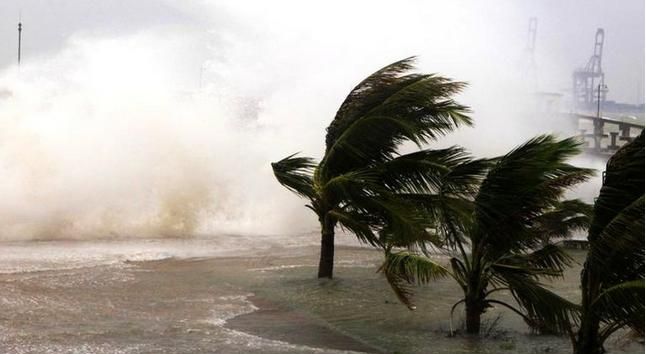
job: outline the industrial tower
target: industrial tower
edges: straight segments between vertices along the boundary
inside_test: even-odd
[[[604,30],[598,27],[595,37],[594,49],[593,54],[585,67],[574,71],[573,76],[573,102],[575,110],[583,109],[589,111],[593,109],[606,100],[607,89],[604,85],[604,73],[601,66],[604,41]]]

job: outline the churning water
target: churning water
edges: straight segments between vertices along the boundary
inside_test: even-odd
[[[276,243],[268,242],[263,247],[229,247],[225,254],[220,243],[213,240],[88,241],[11,243],[2,246],[3,258],[0,262],[0,352],[13,353],[343,353],[347,352],[402,353],[569,353],[569,341],[562,337],[531,335],[521,320],[505,310],[496,308],[486,313],[485,338],[475,339],[462,336],[449,337],[449,308],[459,297],[459,290],[450,280],[440,281],[419,290],[416,312],[411,312],[399,304],[383,278],[376,271],[381,255],[370,249],[345,246],[339,247],[335,280],[322,282],[315,278],[316,247],[296,244],[316,240],[316,235],[297,235]],[[573,299],[577,297],[576,279],[580,270],[579,266],[569,270],[564,280],[554,284],[558,292]],[[618,336],[610,345],[611,353],[642,353],[643,347],[627,337]],[[457,314],[453,326],[459,327],[462,317]],[[574,254],[580,260],[583,254]]]

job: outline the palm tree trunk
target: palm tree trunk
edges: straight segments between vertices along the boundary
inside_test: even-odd
[[[601,354],[605,352],[602,341],[599,337],[600,319],[590,304],[599,294],[600,282],[594,269],[590,269],[590,264],[586,262],[582,276],[582,313],[581,324],[574,343],[574,354]]]
[[[481,273],[479,267],[475,267],[470,270],[468,278],[467,287],[465,293],[466,328],[466,333],[476,335],[480,334],[481,321],[481,317],[484,307],[484,300],[485,296],[484,292],[480,290],[479,284],[481,283]],[[474,249],[471,256],[475,257],[478,254]],[[476,264],[478,262],[472,262],[472,264]]]
[[[335,223],[330,220],[329,217],[325,217],[321,224],[321,246],[319,267],[318,274],[318,278],[333,278],[334,249],[334,233]]]
[[[481,321],[482,307],[479,301],[471,299],[467,299],[465,302],[466,312],[466,332],[469,334],[473,334],[477,335],[480,331]]]
[[[599,354],[606,353],[599,338],[599,320],[596,318],[583,318],[577,337],[574,350],[574,354]]]

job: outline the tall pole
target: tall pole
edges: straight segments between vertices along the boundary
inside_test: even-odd
[[[605,90],[607,90],[607,86],[603,83],[603,79],[598,85],[597,100],[597,119],[594,120],[594,134],[595,150],[600,153],[601,145],[601,140],[603,136],[603,122],[601,118],[600,108],[601,100],[601,93],[603,89],[605,98]]]
[[[600,105],[601,99],[600,101],[602,85],[600,82],[598,85],[597,110],[597,118],[600,118]]]
[[[20,65],[21,57],[21,40],[22,24],[20,21],[18,24],[18,65]]]
[[[597,118],[601,118],[600,108],[602,93],[603,93],[604,100],[605,102],[606,93],[608,90],[607,84],[606,86],[602,77],[601,81],[598,85],[597,100]]]

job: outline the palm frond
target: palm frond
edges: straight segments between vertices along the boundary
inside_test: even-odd
[[[601,233],[591,244],[588,258],[590,261],[589,266],[599,270],[602,279],[611,283],[626,281],[644,274],[644,194],[621,211],[606,226]]]
[[[384,221],[383,234],[388,236],[387,242],[391,245],[397,247],[416,247],[423,252],[427,253],[428,244],[439,246],[442,240],[436,235],[430,232],[431,225],[426,213],[419,206],[397,197],[380,197],[370,199],[377,207],[372,209],[376,212],[382,211]]]
[[[470,159],[467,161],[462,161],[458,164],[452,167],[449,173],[443,176],[441,184],[441,191],[443,195],[458,196],[463,196],[471,199],[475,198],[476,194],[479,190],[481,184],[490,168],[496,163],[496,159]]]
[[[400,275],[410,283],[425,284],[437,279],[447,276],[449,272],[445,267],[427,257],[407,251],[399,251],[401,252],[389,253],[386,255],[385,270],[391,273],[395,273]]]
[[[503,254],[509,250],[517,250],[535,246],[539,235],[535,232],[528,232],[532,226],[532,220],[556,204],[567,188],[585,180],[592,174],[592,170],[575,167],[566,163],[566,159],[579,152],[579,143],[572,139],[558,140],[550,135],[534,138],[498,159],[497,163],[490,169],[481,186],[475,201],[475,216],[478,229],[472,236],[472,242],[479,244],[485,239],[485,244],[495,245],[496,252],[491,251],[492,255]]]
[[[402,87],[421,78],[419,75],[414,76],[403,82],[400,78],[404,73],[408,72],[414,68],[415,57],[409,57],[388,65],[372,74],[360,82],[357,86],[353,88],[339,108],[331,124],[327,129],[326,142],[326,147],[331,147],[338,137],[353,120],[362,115],[384,100],[390,95],[401,88],[393,84],[399,83]]]
[[[388,188],[399,193],[437,193],[442,192],[447,194],[458,195],[474,192],[483,176],[488,165],[486,160],[474,160],[462,148],[454,146],[449,148],[433,150],[427,149],[399,156],[382,164],[375,166],[375,170],[380,171],[383,182]]]
[[[457,243],[467,244],[465,237],[468,231],[472,226],[473,202],[465,197],[459,196],[453,196],[449,193],[442,193],[438,194],[402,194],[400,196],[424,209],[425,213],[431,222],[431,228],[436,231],[441,238],[444,245],[451,249],[457,248]]]
[[[383,271],[383,265],[380,269],[384,274],[388,283],[398,299],[401,303],[408,307],[411,311],[417,309],[412,300],[414,293],[411,284],[397,274]]]
[[[552,207],[533,219],[534,228],[540,233],[544,242],[548,242],[552,239],[569,237],[573,231],[580,230],[586,230],[590,226],[592,215],[592,206],[578,199],[559,201]]]
[[[434,150],[427,149],[399,156],[382,164],[375,166],[375,170],[381,171],[381,177],[385,185],[394,191],[402,193],[427,193],[438,189],[440,184],[440,179],[442,175],[449,173],[450,169],[460,162],[468,158],[463,149],[455,147],[446,149]]]
[[[458,283],[465,293],[467,292],[467,284],[469,275],[469,271],[465,265],[460,259],[453,257],[450,261],[453,277]]]
[[[492,160],[477,159],[473,161],[462,149],[450,148],[429,153],[432,162],[426,165],[426,160],[421,158],[418,162],[421,166],[413,167],[415,163],[410,164],[412,168],[416,168],[419,172],[411,172],[413,177],[404,180],[405,185],[398,185],[394,187],[405,192],[397,195],[418,205],[423,208],[432,224],[432,228],[442,237],[447,246],[453,248],[457,242],[465,243],[464,236],[471,225],[474,207],[473,198],[486,171],[492,165]],[[433,168],[435,164],[439,164],[439,168]]]
[[[341,202],[354,200],[358,198],[383,193],[387,193],[384,186],[380,183],[379,174],[370,169],[357,169],[359,170],[350,171],[334,176],[325,183],[322,188],[325,194],[332,197],[333,201]]]
[[[453,101],[450,97],[462,89],[464,84],[434,75],[404,74],[412,69],[412,57],[389,65],[373,74],[357,86],[348,96],[340,108],[334,120],[328,128],[326,139],[326,153],[322,163],[322,171],[329,176],[387,161],[395,157],[399,145],[406,141],[410,141],[419,144],[425,143],[449,132],[461,125],[471,124],[470,118],[466,116],[468,108]]]
[[[528,276],[536,277],[537,276],[543,276],[560,277],[565,268],[571,265],[573,261],[572,257],[567,254],[563,249],[553,244],[547,244],[539,249],[526,253],[513,253],[505,256],[498,260],[492,267],[497,270],[501,267],[514,267],[520,272],[524,272]]]
[[[624,145],[608,162],[605,176],[605,180],[594,206],[594,218],[591,225],[588,239],[591,243],[602,233],[607,224],[611,222],[620,211],[644,194],[644,130],[639,136],[629,144]]]
[[[644,278],[621,283],[604,290],[592,303],[592,307],[597,311],[603,314],[604,321],[607,323],[621,323],[630,327],[642,335],[644,334],[644,314],[645,310],[644,303]]]
[[[372,246],[381,246],[381,242],[371,227],[372,220],[363,220],[364,216],[360,214],[346,211],[337,208],[327,213],[339,223],[341,227],[350,231],[362,242],[369,244]]]
[[[567,300],[548,290],[536,280],[522,273],[512,272],[504,272],[499,269],[498,274],[499,279],[503,279],[515,299],[518,303],[526,312],[528,318],[532,319],[532,322],[527,324],[541,332],[566,333],[570,332],[572,324],[577,323],[579,306]]]
[[[394,252],[386,252],[385,260],[380,269],[386,276],[389,283],[402,303],[409,307],[409,309],[414,309],[414,305],[412,301],[413,292],[410,286],[414,284],[425,284],[429,282],[449,275],[449,271],[443,266],[427,257],[406,251]]]
[[[271,164],[274,174],[279,183],[291,191],[306,198],[314,199],[315,195],[312,177],[312,172],[316,165],[313,160],[313,159],[305,157],[296,157],[296,153]]]
[[[603,344],[610,334],[623,327],[629,326],[643,335],[644,331],[644,165],[644,130],[641,135],[617,151],[608,161],[603,185],[595,202],[593,216],[588,235],[590,247],[581,278],[582,295],[581,328],[574,342],[577,347],[585,348],[593,344],[598,351],[603,351]],[[590,338],[594,338],[595,342],[590,344]]]

